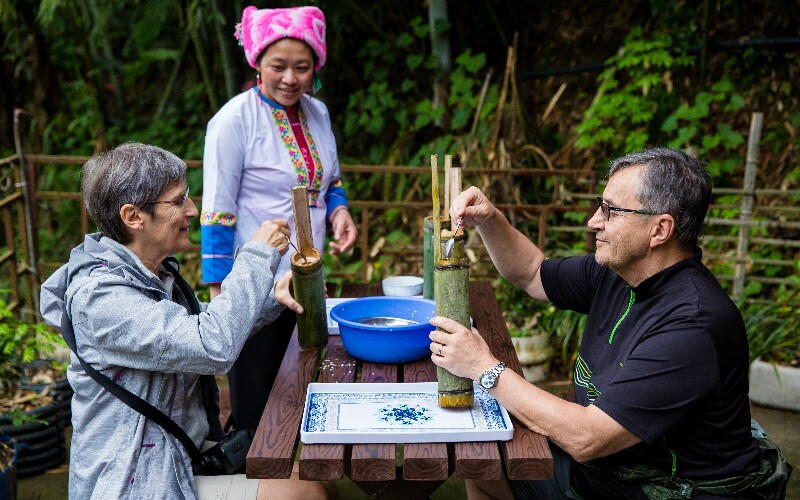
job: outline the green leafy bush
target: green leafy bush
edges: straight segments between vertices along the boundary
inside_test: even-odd
[[[792,365],[797,365],[800,360],[800,277],[794,276],[791,280],[795,283],[791,286],[784,285],[779,288],[776,303],[765,304],[747,303],[743,301],[739,306],[744,319],[749,343],[751,361],[760,358],[765,361],[776,362]],[[748,286],[745,291],[745,296],[752,296],[758,293],[758,286]]]
[[[665,33],[654,33],[650,39],[644,37],[642,27],[634,27],[626,38],[624,46],[613,56],[606,61],[607,67],[598,78],[599,85],[596,97],[584,114],[583,122],[577,126],[578,139],[575,145],[580,148],[587,148],[598,145],[608,145],[611,154],[619,154],[641,150],[653,143],[653,135],[658,132],[658,125],[668,112],[676,107],[678,97],[673,91],[672,71],[681,67],[692,66],[695,58],[686,54],[673,55],[672,37]]]
[[[26,323],[15,318],[5,299],[0,296],[0,352],[0,394],[3,399],[9,399],[19,390],[23,373],[23,365],[32,361],[46,358],[46,356],[53,353],[57,345],[65,345],[61,336],[44,323]],[[8,291],[0,291],[1,295]]]

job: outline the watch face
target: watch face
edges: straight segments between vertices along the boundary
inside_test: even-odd
[[[486,389],[490,389],[494,387],[496,383],[497,377],[492,373],[486,373],[482,375],[480,381],[480,385]]]

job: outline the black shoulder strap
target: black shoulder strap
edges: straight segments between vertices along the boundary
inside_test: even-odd
[[[135,395],[95,369],[88,363],[83,360],[78,353],[76,341],[72,324],[65,309],[62,315],[61,328],[61,333],[66,343],[79,360],[85,372],[103,387],[127,405],[175,436],[185,448],[194,464],[201,464],[201,455],[198,449],[182,428],[158,409],[140,397]],[[164,261],[162,264],[175,276],[176,282],[189,303],[192,314],[200,314],[200,308],[196,297],[189,286],[173,266]],[[206,411],[210,412],[207,404]],[[220,426],[217,419],[216,424]]]

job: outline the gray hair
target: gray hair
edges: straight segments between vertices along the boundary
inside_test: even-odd
[[[702,232],[702,226],[709,207],[712,193],[712,183],[704,162],[695,159],[678,150],[664,147],[658,147],[628,154],[612,162],[608,174],[609,179],[618,171],[634,166],[644,167],[641,181],[636,196],[643,206],[643,210],[661,214],[665,213],[672,216],[676,224],[677,241],[682,248],[691,249],[695,247]]]
[[[122,244],[131,242],[131,236],[120,216],[120,208],[126,204],[133,204],[149,215],[155,216],[155,201],[170,187],[186,179],[186,163],[174,154],[157,147],[138,143],[125,143],[103,154],[96,155],[86,162],[82,170],[81,190],[83,202],[89,215],[98,227],[102,234],[111,238]]]

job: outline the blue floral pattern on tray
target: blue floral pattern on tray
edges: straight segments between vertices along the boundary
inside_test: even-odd
[[[379,409],[379,419],[386,422],[393,421],[403,425],[411,425],[420,422],[429,421],[433,418],[429,409],[420,405],[416,405],[400,404],[396,405],[388,405]]]

